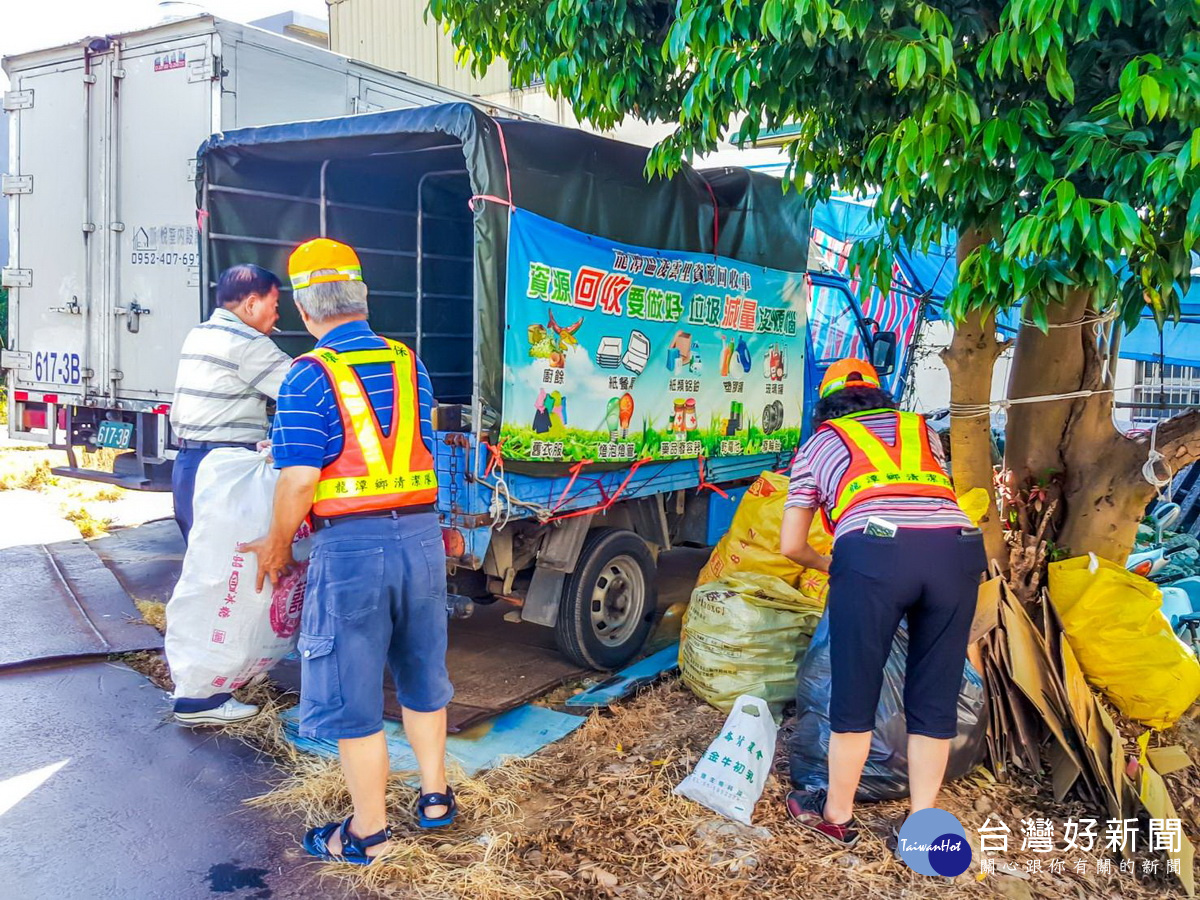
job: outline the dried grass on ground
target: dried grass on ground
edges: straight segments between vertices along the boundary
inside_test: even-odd
[[[0,491],[31,491],[46,499],[47,510],[74,524],[84,539],[103,536],[116,526],[128,526],[161,517],[165,511],[162,503],[152,503],[143,492],[131,491],[110,484],[53,475],[52,468],[68,465],[65,452],[46,450],[43,446],[18,446],[0,448]],[[81,467],[101,471],[111,471],[115,457],[114,451],[103,450],[93,453],[80,453],[79,460]]]
[[[0,449],[0,490],[24,489],[50,493],[59,489],[68,497],[86,501],[113,502],[126,495],[126,490],[111,485],[56,476],[50,470],[55,467],[65,466],[69,463],[65,452],[45,449],[43,445],[19,445]],[[102,449],[95,452],[80,452],[79,460],[81,467],[111,473],[116,452]]]
[[[166,604],[156,601],[134,599],[134,603],[141,616],[141,622],[155,628],[161,633],[165,633],[166,627]]]
[[[388,799],[397,836],[393,850],[372,867],[328,866],[347,891],[399,898],[682,898],[925,897],[1146,897],[1182,893],[1160,863],[1158,875],[1096,874],[1103,851],[1042,854],[1020,852],[1020,821],[1033,815],[1056,821],[1096,814],[1077,805],[1053,803],[1047,785],[1029,780],[998,786],[981,774],[948,787],[943,804],[970,832],[993,814],[1014,830],[1010,853],[1001,860],[1019,868],[1019,875],[977,878],[978,863],[957,879],[935,884],[895,861],[882,842],[890,826],[904,814],[903,803],[874,804],[859,810],[867,832],[855,850],[838,852],[799,831],[785,816],[786,775],[776,774],[768,783],[751,828],[735,825],[671,793],[718,731],[724,718],[672,680],[642,693],[624,706],[593,715],[579,731],[530,759],[513,761],[473,779],[453,778],[463,811],[454,827],[431,833],[420,833],[411,822],[416,793],[401,775],[392,775]],[[344,817],[350,804],[336,762],[297,753],[283,738],[277,718],[260,717],[234,733],[275,755],[287,775],[273,791],[251,802],[312,826]],[[279,707],[293,701],[262,688],[249,699]],[[1037,857],[1044,872],[1025,875],[1025,861]],[[1051,859],[1063,859],[1067,871],[1051,875]],[[1087,861],[1086,876],[1073,869],[1078,858]]]
[[[1179,771],[1164,776],[1173,804],[1182,821],[1183,832],[1195,843],[1200,843],[1200,703],[1194,705],[1173,728],[1151,737],[1150,747],[1164,747],[1177,744],[1183,746],[1193,764]]]
[[[16,450],[7,450],[0,457],[0,491],[11,490],[24,490],[41,491],[58,486],[60,479],[51,473],[52,462],[46,458],[47,454],[38,454]]]
[[[64,518],[76,525],[82,537],[86,539],[106,535],[112,524],[112,519],[105,517],[99,517],[95,515],[94,511],[85,505],[64,509]]]
[[[157,651],[138,651],[114,657],[143,675],[157,687],[165,691],[172,691],[174,686],[170,676],[169,667],[162,653]]]

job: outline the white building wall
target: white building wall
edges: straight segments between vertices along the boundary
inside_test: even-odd
[[[555,123],[603,134],[608,137],[643,146],[652,146],[673,132],[673,126],[662,124],[649,124],[629,117],[614,129],[601,132],[579,121],[574,115],[567,100],[551,98],[541,86],[514,91],[508,90],[482,95],[482,99]]]
[[[330,50],[370,64],[405,73],[416,78],[476,96],[487,101],[532,115],[553,123],[597,131],[576,119],[566,101],[551,98],[541,86],[512,90],[508,69],[501,60],[494,63],[482,79],[474,77],[467,68],[456,64],[454,44],[438,22],[425,14],[427,0],[329,0]],[[644,146],[652,146],[672,132],[671,125],[646,123],[630,118],[614,129],[602,132],[605,136]]]
[[[928,322],[924,327],[913,379],[913,390],[905,405],[915,411],[927,413],[947,409],[950,404],[950,375],[939,355],[949,344],[952,334],[952,327],[944,321]],[[1129,360],[1119,360],[1114,379],[1117,401],[1130,401],[1136,377],[1136,362]],[[1012,351],[1008,350],[998,361],[994,371],[991,396],[993,402],[1005,399],[1012,365]],[[1116,409],[1115,418],[1120,425],[1128,426],[1129,410]]]
[[[914,388],[905,405],[917,412],[930,412],[947,408],[950,404],[950,384],[949,373],[940,357],[940,352],[949,345],[953,330],[949,323],[943,321],[925,322],[914,368],[913,384]],[[1004,398],[1011,366],[1011,350],[998,359],[994,372],[991,399],[995,401]]]

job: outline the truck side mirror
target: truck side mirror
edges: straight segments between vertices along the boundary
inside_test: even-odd
[[[895,369],[898,343],[897,334],[893,331],[881,331],[874,334],[871,347],[871,361],[879,376],[885,377],[893,373]]]

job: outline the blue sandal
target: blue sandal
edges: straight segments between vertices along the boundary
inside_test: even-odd
[[[368,848],[388,841],[391,836],[390,829],[386,827],[381,831],[369,836],[360,838],[350,833],[349,828],[352,816],[341,823],[335,822],[309,830],[303,840],[304,849],[311,855],[324,861],[346,863],[357,865],[369,865],[375,860],[366,853]],[[335,854],[330,851],[328,843],[334,832],[340,829],[342,848],[341,854]]]
[[[426,829],[438,828],[451,824],[455,819],[457,812],[457,803],[452,789],[448,784],[445,793],[432,792],[420,795],[417,803],[419,826]],[[432,806],[445,806],[447,811],[444,815],[438,818],[431,818],[426,815],[426,809]]]

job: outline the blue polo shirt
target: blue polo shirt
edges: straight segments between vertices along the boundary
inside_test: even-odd
[[[306,357],[294,361],[281,386],[271,435],[273,455],[276,469],[298,466],[324,468],[338,458],[344,446],[344,432],[340,414],[331,383],[319,363]],[[353,367],[362,381],[385,436],[391,433],[394,398],[390,363],[371,363]],[[322,338],[315,346],[342,352],[386,348],[386,341],[372,331],[366,321],[354,321],[338,326]],[[421,436],[432,455],[434,446],[431,419],[433,392],[430,378],[423,364],[417,360],[418,403]]]

